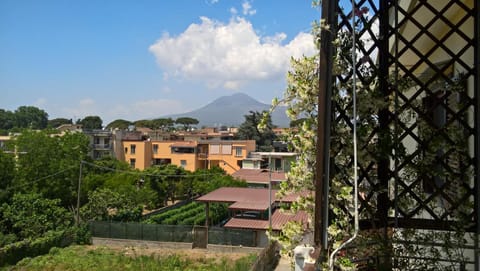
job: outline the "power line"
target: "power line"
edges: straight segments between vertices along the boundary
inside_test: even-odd
[[[50,175],[45,176],[35,180],[29,183],[22,184],[14,186],[10,186],[5,189],[8,190],[9,190],[23,187],[29,185],[31,185],[43,180],[53,177],[62,173],[66,171],[70,170],[74,168],[77,168],[77,166],[72,166],[57,172]]]
[[[145,173],[134,171],[123,170],[97,165],[96,164],[84,161],[81,161],[81,163],[92,166],[98,168],[110,171],[129,174],[142,176],[157,177],[188,177],[186,178],[195,177],[199,177],[199,176],[191,174],[186,173],[188,174],[183,175],[179,174],[153,174]],[[206,176],[225,176],[225,174],[217,173],[213,173],[215,174],[204,174],[200,175],[203,177]]]

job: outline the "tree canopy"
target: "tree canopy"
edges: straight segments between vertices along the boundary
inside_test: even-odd
[[[257,145],[257,150],[262,151],[272,151],[273,147],[273,142],[276,137],[272,129],[273,127],[271,118],[266,111],[261,112],[255,111],[250,111],[250,115],[244,115],[245,120],[240,126],[237,135],[236,134],[237,139],[248,140],[255,140]],[[259,129],[259,124],[261,124],[264,117],[266,118],[266,124],[262,130]]]
[[[72,119],[60,118],[54,118],[56,119],[49,120],[48,123],[48,127],[51,128],[57,128],[62,125],[67,124],[73,124]]]
[[[197,119],[189,117],[179,117],[181,118],[177,118],[175,121],[176,124],[179,124],[183,126],[183,130],[187,131],[188,130],[190,129],[192,125],[196,125],[200,122]]]
[[[117,128],[121,130],[125,130],[126,129],[131,125],[133,124],[133,123],[127,120],[122,119],[118,119],[109,123],[106,127],[108,129],[113,129]]]
[[[52,136],[45,131],[38,131],[40,132],[26,130],[20,135],[14,138],[14,143],[18,151],[17,167],[18,173],[14,183],[18,191],[29,192],[36,192],[41,194],[48,198],[54,199],[56,198],[61,199],[63,206],[69,206],[76,202],[76,195],[80,160],[89,160],[88,152],[89,150],[89,140],[87,136],[81,133],[68,133],[62,136]]]
[[[33,106],[20,106],[13,112],[4,109],[0,109],[0,129],[4,130],[8,130],[16,128],[19,129],[29,128],[30,129],[46,129],[48,122],[48,114],[43,110]]]
[[[82,124],[83,129],[102,129],[102,123],[103,123],[102,119],[98,116],[88,116],[83,119],[77,122],[80,124]]]

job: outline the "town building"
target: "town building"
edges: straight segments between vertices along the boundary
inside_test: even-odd
[[[225,170],[228,174],[232,174],[242,167],[242,161],[247,158],[249,154],[255,150],[256,145],[254,140],[202,140],[186,141],[182,140],[170,141],[154,140],[148,139],[139,138],[131,140],[127,139],[122,139],[123,159],[133,167],[142,170],[153,165],[174,164],[182,167],[190,171],[194,171],[198,169],[208,169],[217,166]]]

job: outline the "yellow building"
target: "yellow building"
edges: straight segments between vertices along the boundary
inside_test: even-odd
[[[123,140],[122,142],[124,153],[124,159],[133,167],[142,170],[152,165],[172,164],[183,167],[187,170],[192,171],[203,168],[208,169],[217,166],[223,169],[230,175],[242,167],[242,161],[247,157],[249,153],[255,151],[256,145],[254,140],[211,140],[189,141]]]
[[[134,168],[142,170],[150,166],[152,157],[151,149],[151,141],[137,140],[130,140],[128,141],[124,141],[122,142],[124,154],[125,161],[131,165]]]

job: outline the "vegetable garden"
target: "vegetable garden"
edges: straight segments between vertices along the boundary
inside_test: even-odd
[[[151,224],[181,225],[204,225],[206,220],[205,209],[204,203],[192,202],[181,207],[169,210],[159,214],[153,215],[144,221],[144,223]],[[227,204],[211,204],[209,212],[209,219],[213,225],[214,224],[218,223],[226,218],[228,214]]]

